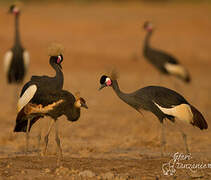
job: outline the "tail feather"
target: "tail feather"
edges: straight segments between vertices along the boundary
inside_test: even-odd
[[[30,131],[32,126],[36,121],[42,117],[44,117],[40,115],[32,116],[33,117],[29,116],[31,117],[27,116],[27,115],[24,111],[24,107],[18,114],[16,118],[16,123],[15,127],[13,131],[16,132],[26,132],[27,128],[28,118],[32,119],[30,120],[29,133]]]
[[[190,105],[192,113],[193,113],[193,121],[190,123],[194,126],[196,126],[201,129],[201,130],[209,128],[208,127],[208,125],[202,114],[197,110],[194,106]]]

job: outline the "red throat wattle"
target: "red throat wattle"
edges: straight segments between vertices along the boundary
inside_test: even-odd
[[[15,8],[14,7],[13,12],[15,15],[19,14],[19,9],[17,8]]]
[[[152,27],[150,26],[149,26],[145,29],[147,29],[147,31],[151,32],[152,31]]]
[[[109,86],[113,83],[112,82],[110,79],[106,81],[106,85]]]
[[[59,56],[58,56],[57,61],[58,65],[61,61],[61,57]]]

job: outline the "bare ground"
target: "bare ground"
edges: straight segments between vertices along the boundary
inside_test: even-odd
[[[153,4],[107,4],[89,5],[55,4],[51,5],[27,4],[23,8],[20,23],[21,40],[31,55],[30,69],[26,81],[34,74],[39,75],[47,74],[54,75],[48,64],[47,47],[53,40],[62,43],[65,48],[63,68],[65,76],[65,88],[73,93],[80,90],[81,94],[87,101],[89,109],[82,111],[81,118],[76,123],[70,123],[62,116],[59,121],[60,133],[64,156],[63,161],[57,166],[56,153],[56,146],[54,140],[54,131],[51,137],[47,157],[39,157],[35,151],[37,147],[37,134],[41,131],[43,137],[49,123],[49,118],[43,119],[33,127],[30,136],[30,145],[31,153],[24,154],[25,138],[23,133],[13,133],[16,114],[16,98],[14,92],[19,93],[15,87],[7,85],[2,70],[0,76],[0,110],[0,179],[157,179],[211,179],[211,168],[198,168],[195,173],[186,168],[182,169],[177,168],[173,176],[165,176],[162,171],[162,165],[170,161],[175,152],[184,153],[184,147],[181,135],[174,125],[168,122],[165,123],[167,144],[165,150],[165,158],[160,158],[160,125],[158,121],[151,113],[145,112],[141,115],[119,100],[112,89],[107,88],[98,93],[99,77],[113,67],[118,69],[120,76],[119,82],[122,91],[129,92],[148,85],[160,85],[174,89],[180,93],[191,103],[201,111],[210,125],[211,115],[211,82],[211,70],[210,51],[211,43],[210,30],[211,4]],[[156,29],[151,42],[153,46],[167,51],[173,54],[189,69],[192,79],[191,84],[186,84],[173,77],[163,77],[149,64],[142,57],[142,49],[145,33],[142,28],[144,20],[151,20],[155,25]],[[191,164],[211,164],[211,143],[210,139],[211,133],[210,129],[202,131],[187,124],[182,124],[183,129],[187,134],[192,159],[184,162]],[[2,57],[8,48],[12,46],[14,29],[13,17],[7,14],[7,5],[0,5],[1,18],[0,25],[0,53]],[[41,149],[43,148],[43,139],[42,140]]]

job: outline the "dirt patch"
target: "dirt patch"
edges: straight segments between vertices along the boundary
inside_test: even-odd
[[[69,4],[48,4],[44,6],[39,4],[26,4],[21,15],[20,24],[21,39],[24,45],[30,53],[31,59],[30,69],[25,81],[28,81],[31,75],[47,75],[52,76],[53,72],[48,64],[47,48],[50,42],[55,41],[62,43],[65,48],[63,67],[65,79],[65,88],[73,93],[79,90],[90,108],[82,111],[79,121],[72,123],[61,117],[59,121],[61,140],[64,156],[62,163],[59,167],[56,160],[56,145],[54,141],[54,132],[51,133],[47,157],[40,157],[34,152],[37,148],[37,134],[41,132],[43,138],[50,121],[47,117],[34,124],[30,136],[30,148],[32,152],[26,155],[24,154],[25,142],[25,134],[12,132],[15,125],[17,93],[21,90],[6,84],[4,72],[0,71],[0,110],[0,173],[1,179],[146,179],[211,179],[210,168],[198,169],[196,174],[186,168],[177,169],[172,176],[163,176],[162,165],[170,161],[175,152],[184,152],[184,146],[181,135],[172,123],[165,122],[165,131],[167,142],[165,150],[165,158],[160,158],[160,123],[151,113],[145,112],[141,115],[125,104],[116,96],[112,89],[107,88],[99,92],[99,77],[113,67],[118,69],[120,76],[119,80],[120,88],[125,92],[131,92],[141,87],[152,85],[161,85],[175,90],[182,94],[186,99],[201,111],[210,125],[211,115],[211,85],[210,81],[211,73],[210,49],[211,43],[210,28],[211,8],[210,4],[181,5],[177,4],[132,4],[105,4],[81,6]],[[156,28],[151,41],[152,46],[165,50],[173,54],[187,67],[191,74],[192,82],[188,85],[173,77],[162,76],[143,58],[142,53],[143,40],[145,36],[142,26],[145,20],[152,20]],[[207,164],[211,163],[211,144],[210,139],[211,133],[210,129],[203,131],[184,123],[182,126],[187,135],[192,158],[188,163],[202,163]],[[0,54],[3,56],[7,49],[12,46],[14,27],[13,17],[5,13],[8,7],[3,4],[0,8],[1,15]],[[43,139],[40,147],[43,148]]]

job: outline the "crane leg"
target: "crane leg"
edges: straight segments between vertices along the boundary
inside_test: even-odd
[[[177,127],[181,134],[182,134],[183,142],[184,140],[185,149],[187,154],[190,152],[188,146],[187,140],[187,136],[179,125],[177,123]]]
[[[165,156],[164,155],[164,150],[166,142],[165,137],[164,127],[165,129],[164,124],[164,122],[162,122],[161,125],[161,157]]]
[[[177,123],[178,130],[181,132],[184,143],[186,152],[188,154],[190,152],[188,147],[187,140],[187,136],[179,125]]]
[[[187,135],[183,132],[182,131],[182,135],[184,142],[186,150],[187,155],[189,152],[190,152],[188,147],[187,140]]]
[[[26,135],[26,152],[28,152],[29,142],[29,130],[31,118],[28,118],[27,124]]]
[[[11,87],[13,92],[13,96],[11,104],[11,111],[10,109],[11,113],[14,113],[14,107],[18,106],[17,105],[17,104],[19,97],[19,87],[18,86],[20,85],[15,84],[14,86],[14,83]]]
[[[55,141],[56,141],[59,152],[57,163],[61,163],[60,162],[62,158],[62,150],[60,142],[60,139],[58,133],[58,122],[54,122],[56,123],[55,126]]]
[[[158,73],[157,77],[159,78],[157,82],[158,85],[162,85],[164,81],[165,77],[165,75],[163,73],[159,72]]]
[[[21,86],[19,85],[21,84],[17,84],[16,86],[15,84],[14,91],[14,95],[13,104],[16,105],[12,107],[16,107],[18,101],[19,95],[18,97],[19,93],[19,90]]]
[[[48,138],[52,128],[55,123],[55,122],[53,119],[50,124],[49,128],[45,137],[44,136],[45,146],[43,153],[41,154],[43,155],[47,154],[46,153],[48,142]]]
[[[37,136],[38,145],[37,146],[37,152],[39,153],[40,152],[40,148],[41,136],[41,131],[40,128]]]

